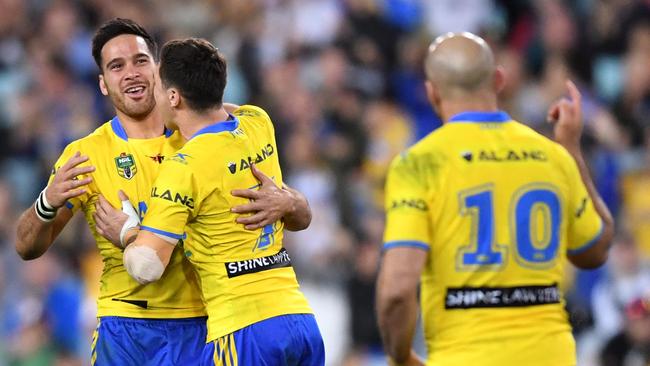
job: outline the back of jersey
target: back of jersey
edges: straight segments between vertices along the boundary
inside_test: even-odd
[[[260,321],[284,314],[312,313],[311,309],[301,292],[287,252],[283,247],[283,221],[278,221],[257,230],[247,230],[235,221],[238,215],[230,211],[232,207],[249,202],[245,199],[233,196],[230,192],[235,189],[256,189],[260,185],[250,170],[252,163],[278,185],[283,184],[272,122],[266,113],[258,107],[246,105],[236,109],[231,120],[213,124],[196,133],[172,158],[165,160],[152,191],[151,203],[142,228],[175,238],[184,238],[185,255],[195,268],[201,286],[202,296],[208,315],[208,342]]]
[[[387,183],[385,247],[412,246],[428,251],[428,259],[421,281],[421,301],[430,365],[575,365],[575,347],[560,291],[567,252],[584,250],[599,236],[602,224],[585,188],[574,160],[562,147],[514,120],[503,112],[481,113],[460,113],[393,162]]]

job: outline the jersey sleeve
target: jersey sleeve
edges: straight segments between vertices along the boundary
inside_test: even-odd
[[[81,148],[79,142],[73,142],[66,147],[55,163],[48,180],[48,187],[52,182],[56,173],[69,159],[73,157],[76,152],[79,152],[83,155],[87,155]],[[85,193],[79,196],[68,199],[64,205],[75,213],[88,202],[90,195],[87,189]],[[91,161],[77,165],[80,167],[91,165]],[[81,175],[75,178],[77,179],[81,179],[85,178],[85,175]]]
[[[152,187],[148,209],[143,220],[141,229],[174,239],[179,240],[185,237],[184,230],[187,222],[193,213],[198,195],[191,168],[183,158],[181,153],[176,156],[164,161],[160,169],[158,177]]]
[[[257,125],[265,126],[264,132],[267,136],[270,142],[270,146],[266,146],[267,151],[271,151],[275,153],[275,159],[278,159],[278,149],[275,134],[275,127],[270,117],[266,111],[259,107],[252,105],[243,105],[233,112],[235,116],[252,118]],[[283,182],[281,169],[275,172],[274,180],[276,183],[281,185]],[[261,129],[257,130],[257,133],[260,133]]]
[[[603,229],[603,223],[583,182],[576,162],[571,156],[566,154],[569,184],[568,209],[568,254],[573,255],[581,253],[589,248],[598,241]]]
[[[234,115],[239,117],[244,116],[248,117],[261,118],[265,123],[272,124],[270,117],[265,110],[259,107],[252,105],[242,105],[234,111]]]
[[[415,157],[404,154],[395,158],[390,166],[387,178],[385,193],[386,227],[384,234],[384,249],[406,246],[429,250],[431,243],[431,222],[429,214],[428,192],[425,179]]]

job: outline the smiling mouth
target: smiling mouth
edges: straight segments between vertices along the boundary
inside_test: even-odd
[[[139,86],[133,86],[125,89],[124,93],[132,97],[138,97],[142,96],[144,91],[145,91],[146,87],[141,85]]]

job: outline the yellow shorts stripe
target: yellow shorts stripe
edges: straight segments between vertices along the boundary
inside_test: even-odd
[[[219,344],[218,340],[214,340],[216,341],[213,341],[214,346],[213,361],[215,366],[221,366],[221,364],[219,354],[220,353],[219,348]]]
[[[98,339],[98,331],[100,324],[100,319],[98,319],[97,325],[95,330],[93,331],[91,347],[91,365],[95,366],[94,365],[96,361],[97,355],[96,350],[96,346]]]
[[[238,356],[235,342],[233,333],[219,338],[213,341],[214,346],[213,361],[215,366],[238,366]]]
[[[234,339],[234,335],[232,332],[229,336],[230,340],[231,348],[230,347],[231,353],[231,357],[233,362],[233,366],[238,366],[238,358],[236,344]]]

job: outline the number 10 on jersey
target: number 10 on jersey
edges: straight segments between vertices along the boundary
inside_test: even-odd
[[[509,203],[509,212],[497,212],[494,208],[494,184],[484,185],[460,192],[459,196],[460,214],[471,220],[469,242],[458,249],[456,258],[457,270],[462,271],[477,270],[500,271],[508,260],[509,251],[513,250],[517,263],[525,268],[540,269],[548,268],[554,265],[558,252],[560,238],[561,210],[560,200],[554,186],[541,183],[534,183],[523,186],[515,192]],[[508,222],[509,235],[511,243],[504,244],[496,242],[497,225],[503,225]]]

